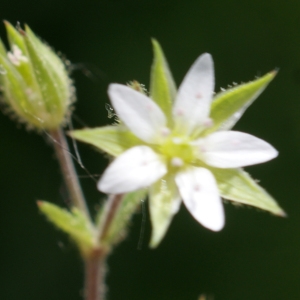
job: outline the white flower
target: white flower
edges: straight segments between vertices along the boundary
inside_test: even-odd
[[[214,77],[213,62],[210,54],[203,54],[194,63],[179,88],[173,109],[173,119],[169,121],[158,105],[148,97],[126,86],[117,84],[111,84],[108,91],[113,106],[118,116],[135,136],[142,140],[141,145],[130,148],[114,160],[104,173],[98,184],[98,189],[103,192],[114,194],[126,193],[150,186],[150,202],[151,200],[151,191],[162,177],[167,186],[167,190],[172,196],[172,207],[173,213],[177,213],[181,199],[194,218],[204,226],[214,231],[220,231],[224,225],[224,212],[216,181],[210,167],[219,168],[238,168],[264,162],[276,157],[278,153],[270,144],[249,134],[235,131],[219,131],[206,135],[205,130],[214,123],[209,117],[214,87]]]

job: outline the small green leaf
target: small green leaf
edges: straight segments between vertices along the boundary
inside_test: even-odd
[[[115,125],[113,126],[108,126],[91,129],[76,130],[69,132],[69,135],[77,140],[90,144],[103,151],[113,156],[118,156],[128,149],[134,146],[145,144],[134,135],[126,128],[120,125]]]
[[[89,220],[75,207],[68,211],[48,202],[43,201],[39,201],[38,206],[40,210],[53,224],[66,233],[74,240],[82,252],[83,254],[87,254],[94,246],[95,240],[95,234],[92,228],[91,228]]]
[[[222,197],[229,200],[240,203],[253,206],[270,212],[276,215],[281,216],[285,216],[285,212],[280,207],[274,199],[262,188],[250,177],[250,175],[241,169],[224,169],[210,168],[216,178],[219,190]]]
[[[150,90],[150,95],[153,100],[157,103],[165,114],[168,120],[170,127],[172,120],[172,105],[175,99],[176,93],[176,87],[171,73],[169,69],[168,64],[165,58],[162,50],[158,42],[154,39],[152,39],[153,48],[154,54],[154,58],[151,71]]]
[[[241,116],[244,111],[263,91],[275,76],[278,72],[273,71],[258,79],[254,81],[244,84],[235,87],[219,94],[215,98],[212,104],[211,109],[210,117],[214,122],[212,126],[206,130],[204,134],[208,134],[218,129],[228,122],[231,124],[225,125],[226,129],[230,129],[238,120]]]
[[[145,198],[147,190],[140,190],[138,191],[132,192],[125,195],[121,201],[120,206],[119,206],[112,222],[108,230],[105,235],[101,238],[100,244],[110,247],[114,245],[124,238],[128,224],[132,216]],[[107,217],[105,206],[100,212],[98,224],[100,231],[103,224],[100,224],[103,222],[102,215],[106,215]],[[109,203],[106,204],[109,205]]]
[[[168,175],[151,186],[149,193],[149,202],[150,214],[152,226],[152,232],[151,236],[150,247],[154,248],[157,247],[164,237],[174,216],[178,211],[181,201],[176,185],[175,186],[174,176]]]

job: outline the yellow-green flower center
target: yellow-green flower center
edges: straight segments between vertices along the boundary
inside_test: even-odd
[[[160,146],[159,151],[166,159],[168,163],[169,164],[175,167],[180,167],[185,164],[190,164],[195,158],[194,147],[190,144],[190,140],[185,137],[175,136],[169,136]]]

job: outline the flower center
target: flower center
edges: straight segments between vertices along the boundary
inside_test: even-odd
[[[167,159],[171,166],[176,167],[180,167],[184,165],[184,164],[188,164],[192,162],[195,158],[194,149],[190,144],[190,141],[186,139],[186,137],[183,138],[179,136],[169,136],[160,147],[159,152],[164,155]]]

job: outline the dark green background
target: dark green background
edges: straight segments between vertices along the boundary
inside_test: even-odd
[[[288,213],[288,218],[282,219],[263,212],[245,207],[238,208],[226,203],[226,226],[220,233],[213,233],[198,225],[183,206],[175,218],[165,239],[155,251],[147,247],[150,230],[148,215],[144,226],[141,212],[135,216],[128,239],[115,250],[109,261],[109,299],[152,300],[195,300],[203,292],[213,295],[215,300],[300,299],[300,195],[299,172],[300,156],[300,2],[291,0],[281,1],[203,1],[89,0],[26,0],[14,1],[2,0],[0,4],[0,18],[8,20],[14,24],[18,21],[28,23],[36,33],[67,56],[78,70],[72,74],[76,82],[78,99],[75,114],[89,126],[105,125],[108,121],[105,105],[108,101],[106,90],[109,82],[124,83],[135,78],[148,86],[152,54],[150,38],[155,36],[162,45],[178,85],[193,61],[203,52],[212,53],[215,63],[216,91],[232,82],[248,81],[279,66],[281,72],[234,128],[265,139],[279,150],[280,156],[273,161],[247,169],[278,201]],[[81,299],[82,277],[82,265],[75,248],[63,234],[52,227],[38,212],[35,201],[41,198],[65,206],[64,190],[58,167],[47,139],[28,131],[14,123],[6,116],[0,115],[0,190],[0,300],[40,300]],[[92,174],[101,174],[107,161],[86,145],[78,145],[84,164]],[[88,178],[81,179],[92,210],[102,197],[96,190],[94,182]],[[141,229],[145,230],[141,250],[137,249]],[[0,30],[2,38],[6,35],[2,25]],[[77,128],[82,126],[75,122]]]

